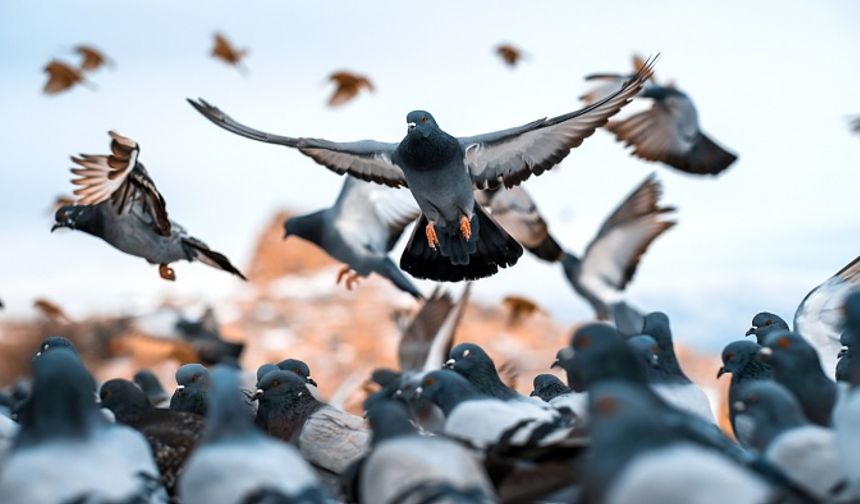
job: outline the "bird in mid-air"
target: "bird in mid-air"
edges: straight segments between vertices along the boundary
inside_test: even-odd
[[[119,250],[145,259],[152,264],[158,264],[161,277],[167,280],[175,280],[175,274],[169,264],[178,260],[199,261],[246,279],[224,255],[209,249],[205,243],[191,236],[180,226],[168,218],[165,201],[144,167],[138,160],[140,146],[133,140],[111,130],[111,155],[81,155],[70,159],[80,167],[71,170],[76,177],[71,182],[79,188],[73,192],[78,199],[76,204],[63,206],[56,211],[53,231],[63,227],[82,231],[101,238]]]
[[[105,66],[113,66],[113,62],[101,51],[91,46],[83,45],[78,45],[73,48],[74,52],[81,56],[82,60],[80,65],[80,69],[86,71],[93,71]]]
[[[366,76],[353,73],[346,71],[339,71],[333,73],[329,76],[329,80],[336,85],[336,89],[331,96],[328,102],[329,106],[333,107],[345,104],[355,98],[362,89],[366,89],[371,92],[375,91],[373,84]]]
[[[503,185],[510,187],[518,185],[532,175],[539,175],[556,165],[634,97],[651,75],[652,63],[648,63],[616,92],[585,108],[556,117],[540,119],[518,127],[470,137],[454,137],[443,131],[429,112],[417,110],[407,114],[407,134],[400,143],[387,143],[370,140],[343,143],[311,138],[295,138],[270,134],[245,126],[203,100],[188,100],[199,112],[217,125],[231,132],[259,141],[292,147],[338,174],[348,173],[358,178],[395,187],[408,186],[423,213],[400,260],[401,269],[415,277],[441,281],[475,280],[495,274],[499,268],[514,265],[522,254],[522,247],[499,226],[475,200],[473,191]]]
[[[43,92],[48,95],[53,95],[70,89],[78,84],[87,84],[81,71],[59,60],[52,60],[43,68],[44,72],[48,74],[48,79],[43,88]]]
[[[507,43],[496,45],[495,52],[509,67],[515,67],[523,57],[523,54],[521,50]]]
[[[649,161],[658,161],[685,172],[698,175],[715,175],[721,173],[737,160],[737,156],[721,147],[701,131],[697,111],[690,97],[671,83],[665,85],[657,84],[652,76],[650,82],[642,87],[639,97],[653,99],[652,107],[623,119],[608,122],[605,128],[628,146],[633,146],[633,155]],[[629,75],[602,73],[587,76],[586,80],[596,82],[597,86],[580,97],[586,103],[591,103],[614,91],[624,82],[629,79]],[[638,56],[634,56],[634,69],[637,74],[647,62]]]
[[[214,45],[211,52],[212,56],[230,65],[235,67],[243,74],[247,73],[247,69],[242,60],[246,57],[248,52],[247,48],[239,49],[235,48],[221,33],[214,34]]]

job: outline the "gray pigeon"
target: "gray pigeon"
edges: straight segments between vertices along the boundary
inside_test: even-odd
[[[738,415],[751,418],[749,423],[753,425],[752,446],[763,454],[766,459],[783,471],[786,476],[803,487],[820,502],[854,502],[846,492],[847,480],[839,459],[836,435],[833,430],[812,424],[807,420],[794,396],[782,386],[772,381],[758,381],[744,388],[737,401],[731,404]]]
[[[0,473],[0,502],[11,503],[128,502],[153,503],[167,503],[167,496],[161,484],[159,473],[146,442],[140,434],[127,427],[107,423],[101,415],[95,401],[95,382],[75,353],[65,349],[56,349],[41,356],[33,363],[34,383],[29,412],[22,420],[19,436]]]
[[[152,371],[145,369],[139,371],[134,375],[133,380],[147,396],[150,403],[157,408],[169,408],[170,397],[167,393],[158,379]]]
[[[207,412],[207,396],[210,385],[210,379],[208,370],[200,364],[196,363],[192,363],[181,366],[177,371],[175,376],[177,384],[176,390],[171,398],[169,408],[173,411],[193,413],[200,416],[206,416]]]
[[[533,390],[530,394],[531,397],[538,397],[544,401],[549,402],[553,399],[563,394],[571,392],[571,389],[560,380],[557,376],[550,374],[538,374],[533,380]]]
[[[180,478],[179,489],[182,502],[186,504],[257,502],[261,503],[287,502],[320,503],[328,502],[315,473],[293,446],[268,436],[256,429],[244,403],[239,386],[239,377],[236,371],[225,366],[217,366],[212,373],[212,389],[208,399],[210,415],[200,445],[190,458]]]
[[[306,384],[316,387],[318,386],[314,379],[312,378],[309,366],[303,361],[292,358],[281,360],[277,365],[278,369],[292,372],[304,380]]]
[[[853,291],[860,288],[860,257],[857,257],[830,278],[810,291],[799,305],[794,316],[794,331],[807,340],[815,349],[818,354],[825,374],[834,379],[838,356],[841,350],[840,338],[843,322],[843,307],[846,297]],[[759,344],[763,344],[764,337],[771,331],[777,329],[789,329],[785,321],[777,316],[763,311],[753,319],[753,326],[746,335],[756,334]],[[772,325],[766,325],[769,320]]]
[[[56,211],[53,231],[59,228],[79,230],[103,239],[114,247],[128,254],[144,258],[151,264],[158,264],[161,277],[167,280],[175,280],[175,273],[169,264],[181,260],[200,261],[210,266],[224,270],[245,279],[224,255],[209,249],[205,243],[191,236],[180,226],[168,218],[165,202],[143,165],[137,161],[140,149],[136,142],[111,130],[111,155],[81,155],[71,160],[80,166],[71,170],[77,177],[71,182],[81,187],[73,192],[79,198],[77,204],[62,206]]]
[[[773,366],[773,379],[788,389],[798,400],[806,417],[813,422],[822,426],[830,426],[832,411],[837,401],[839,392],[836,383],[825,375],[815,349],[803,338],[797,334],[786,331],[777,331],[768,336],[758,356]]]
[[[422,436],[417,433],[404,406],[398,402],[382,401],[373,405],[367,413],[373,432],[373,449],[364,462],[359,477],[360,502],[385,504],[403,502],[453,502],[488,503],[497,501],[490,481],[477,456],[458,443],[443,436]]]
[[[771,366],[757,357],[762,347],[757,343],[747,340],[739,340],[731,343],[726,346],[721,354],[722,364],[717,374],[718,379],[723,375],[727,373],[731,374],[728,396],[728,402],[730,406],[738,401],[743,390],[750,385],[762,381],[771,381],[773,377],[773,370]],[[729,408],[729,419],[736,439],[744,446],[751,446],[752,426],[742,418],[738,418],[737,411],[733,408]]]
[[[617,92],[586,108],[550,119],[541,119],[519,127],[477,136],[456,138],[442,131],[430,113],[418,110],[407,114],[408,133],[399,144],[369,141],[341,143],[309,138],[296,138],[273,135],[244,126],[202,100],[189,102],[206,117],[219,126],[232,132],[255,140],[292,147],[339,174],[347,173],[359,178],[395,187],[408,186],[423,213],[401,258],[401,268],[415,277],[441,281],[456,281],[481,278],[495,274],[499,268],[514,265],[522,253],[522,247],[496,224],[475,201],[473,190],[503,186],[512,187],[555,166],[586,138],[629,102],[651,74],[651,64],[647,64]]]
[[[54,350],[59,349],[64,349],[69,350],[78,356],[77,348],[74,345],[68,338],[61,336],[49,336],[43,340],[33,358],[34,362],[38,358],[49,353]]]
[[[581,258],[566,252],[562,260],[566,277],[575,291],[592,305],[599,320],[613,321],[623,333],[634,334],[641,332],[641,315],[624,303],[624,290],[635,274],[641,258],[653,241],[677,223],[672,220],[664,220],[665,216],[674,211],[674,207],[663,207],[658,204],[663,189],[653,173],[634,189],[606,219]]]
[[[345,286],[350,290],[360,277],[365,277],[372,273],[376,273],[392,282],[397,288],[419,299],[423,296],[388,256],[406,227],[420,215],[420,210],[407,191],[364,181],[348,175],[334,206],[308,214],[287,219],[284,224],[285,238],[294,235],[313,243],[335,259],[345,264],[337,278],[338,284],[345,275]]]
[[[466,378],[480,393],[503,400],[520,399],[521,395],[504,384],[499,376],[494,362],[481,347],[473,343],[460,343],[450,350],[449,358],[445,364],[446,368],[451,369]]]
[[[606,125],[607,129],[628,146],[634,146],[633,154],[642,159],[661,162],[687,173],[699,175],[718,175],[736,161],[737,156],[719,146],[701,131],[696,108],[688,95],[671,84],[658,86],[651,77],[652,81],[643,87],[639,97],[653,100],[652,107],[622,120],[611,121]],[[580,97],[587,103],[604,96],[604,92],[616,90],[629,76],[614,74],[596,74],[585,77],[587,81],[600,81],[599,87]],[[633,64],[637,74],[646,63],[636,56]]]

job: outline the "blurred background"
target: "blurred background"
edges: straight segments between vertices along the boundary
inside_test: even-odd
[[[603,129],[597,132],[555,169],[526,183],[560,243],[580,254],[614,206],[646,176],[655,171],[665,187],[664,202],[678,207],[678,224],[649,249],[628,292],[629,302],[645,310],[664,310],[672,318],[677,341],[701,354],[716,355],[726,342],[742,337],[754,313],[766,309],[790,318],[804,295],[860,253],[856,190],[860,139],[849,130],[849,121],[860,109],[857,93],[860,4],[853,2],[720,1],[708,2],[348,2],[177,2],[159,1],[3,2],[0,6],[0,92],[5,120],[0,125],[3,159],[0,169],[0,298],[6,306],[0,317],[4,345],[39,323],[42,331],[71,332],[34,311],[33,300],[44,296],[62,307],[72,321],[142,316],[168,304],[193,317],[213,305],[228,339],[253,340],[263,359],[290,352],[311,339],[315,319],[343,325],[320,330],[345,367],[355,366],[362,344],[373,355],[375,338],[396,345],[396,328],[389,314],[416,307],[412,300],[374,278],[350,293],[333,284],[336,265],[294,239],[280,242],[280,211],[302,212],[331,205],[343,180],[293,150],[250,141],[217,129],[186,104],[185,97],[203,97],[248,125],[285,135],[399,141],[406,132],[405,114],[412,109],[431,110],[442,128],[457,136],[486,132],[577,109],[589,72],[628,72],[632,53],[661,54],[656,77],[674,82],[694,97],[703,129],[740,159],[718,178],[688,176],[664,166],[634,159]],[[144,260],[122,254],[85,233],[50,233],[52,199],[70,191],[69,154],[106,152],[109,128],[135,139],[141,145],[141,159],[166,199],[171,218],[233,260],[252,280],[247,284],[200,264],[177,263],[177,283],[164,282]],[[491,326],[460,331],[459,339],[521,342],[489,350],[514,355],[526,345],[548,363],[574,323],[591,318],[591,308],[572,292],[558,265],[541,264],[527,254],[516,266],[475,284],[473,297]],[[78,61],[71,48],[84,43],[100,49],[116,64],[86,75],[91,84],[45,97],[43,66],[51,59]],[[376,88],[335,109],[326,105],[333,88],[327,76],[342,69],[367,75]],[[491,314],[509,293],[532,298],[546,312],[512,330]],[[247,52],[240,70],[210,56],[216,31]],[[502,42],[522,49],[523,60],[511,69],[493,51]]]

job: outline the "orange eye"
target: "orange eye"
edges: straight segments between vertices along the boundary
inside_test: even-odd
[[[276,379],[274,380],[273,380],[271,384],[271,388],[276,388],[280,386],[280,381]]]
[[[424,384],[427,386],[429,386],[433,384],[435,380],[434,379],[433,377],[428,377],[424,380]]]
[[[726,355],[725,353],[724,360],[727,362],[731,362],[733,359],[733,354],[731,353],[727,353]]]
[[[611,397],[602,397],[596,402],[595,407],[597,413],[602,416],[608,416],[613,415],[617,408],[617,402],[615,398]]]
[[[575,347],[580,349],[587,348],[591,345],[591,340],[589,336],[585,335],[581,335],[576,339],[575,346]]]
[[[778,341],[777,346],[781,348],[788,348],[790,345],[790,341],[789,339],[784,337],[785,338],[782,338]]]

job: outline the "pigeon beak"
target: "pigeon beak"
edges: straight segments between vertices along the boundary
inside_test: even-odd
[[[414,130],[416,126],[416,123],[414,122],[408,122],[407,125],[408,132],[410,132]]]
[[[185,386],[183,385],[177,385],[176,390],[178,392],[180,392],[184,390]]]
[[[773,350],[769,347],[763,347],[756,354],[759,360],[761,360],[766,361],[770,359],[773,354]]]
[[[307,376],[306,379],[306,383],[315,386],[313,387],[318,387],[317,383],[309,376]]]
[[[561,368],[561,365],[559,359],[555,359],[552,363],[550,367],[551,369],[560,368]]]
[[[263,395],[264,391],[263,390],[258,388],[254,393],[251,398],[253,400],[259,400],[259,398]]]
[[[745,336],[748,336],[753,335],[756,333],[757,329],[755,326],[753,326],[745,332]]]
[[[414,391],[415,393],[415,397],[420,397],[423,392],[423,387],[418,386]]]
[[[456,364],[456,360],[452,358],[452,359],[447,360],[444,365],[445,368],[453,369],[454,365]]]
[[[531,397],[536,397],[538,394],[536,390],[534,390],[528,395]]]
[[[398,389],[393,393],[394,397],[400,397],[404,395],[402,389]]]
[[[745,404],[741,401],[735,401],[732,405],[732,407],[735,411],[740,412],[744,412],[746,408]]]
[[[54,224],[51,228],[51,233],[53,233],[56,229],[60,228],[65,227],[63,224],[57,223],[58,224]]]
[[[728,370],[723,366],[721,367],[720,367],[716,376],[717,379],[721,378],[721,376],[722,376],[728,372]]]
[[[837,355],[837,358],[841,358],[843,357],[847,354],[848,350],[849,349],[845,346],[842,346],[840,350]]]

